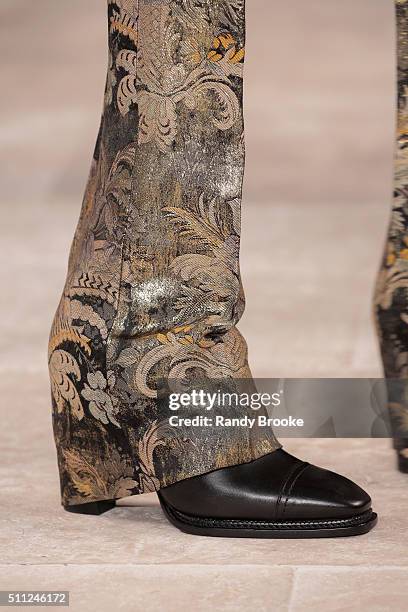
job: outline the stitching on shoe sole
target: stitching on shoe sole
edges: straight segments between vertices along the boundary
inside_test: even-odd
[[[168,513],[179,521],[189,525],[199,527],[235,529],[240,528],[246,528],[264,530],[268,529],[273,530],[310,529],[332,529],[344,527],[351,527],[361,525],[367,523],[373,514],[372,510],[367,511],[357,516],[346,519],[318,520],[302,521],[284,521],[274,522],[236,519],[215,519],[190,516],[182,513],[172,508],[166,504],[165,507]]]

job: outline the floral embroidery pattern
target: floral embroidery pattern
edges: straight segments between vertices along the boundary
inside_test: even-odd
[[[181,102],[191,111],[198,109],[210,114],[209,118],[219,130],[229,130],[240,117],[239,101],[233,89],[230,76],[242,78],[242,72],[244,52],[242,48],[237,51],[236,41],[230,33],[221,33],[215,37],[205,19],[201,20],[202,29],[198,30],[196,22],[191,22],[187,13],[178,10],[175,19],[169,19],[171,4],[162,3],[142,4],[140,8],[139,21],[144,27],[141,33],[140,46],[137,52],[126,49],[119,53],[116,62],[118,69],[123,68],[127,73],[120,82],[117,95],[118,107],[122,115],[127,115],[132,104],[137,104],[139,111],[139,143],[154,142],[163,153],[170,150],[176,138],[178,117],[177,108]],[[216,102],[215,107],[201,98],[212,94]],[[164,41],[161,49],[157,44],[157,40]]]
[[[89,401],[89,412],[98,420],[105,424],[110,422],[120,428],[120,425],[114,416],[114,402],[107,391],[108,387],[108,383],[100,370],[94,374],[90,373],[87,377],[88,381],[81,393],[82,397]],[[117,405],[117,401],[115,401],[115,405]]]

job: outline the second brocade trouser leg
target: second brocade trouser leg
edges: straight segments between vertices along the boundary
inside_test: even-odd
[[[395,444],[398,454],[399,465],[402,471],[408,472],[408,395],[407,391],[408,371],[408,0],[396,0],[398,79],[397,83],[398,99],[398,118],[395,169],[394,200],[385,251],[378,279],[375,300],[375,311],[383,361],[385,375],[388,380],[390,414]]]

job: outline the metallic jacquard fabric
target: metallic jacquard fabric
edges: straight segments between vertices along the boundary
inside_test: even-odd
[[[108,0],[109,34],[109,61],[103,117],[81,213],[70,255],[67,280],[50,334],[49,361],[53,403],[53,420],[64,504],[77,504],[147,492],[211,470],[252,460],[280,447],[270,430],[210,428],[178,431],[168,426],[168,409],[156,395],[160,379],[191,380],[202,377],[221,380],[234,390],[234,381],[250,378],[245,341],[235,327],[243,312],[244,302],[239,270],[240,212],[244,157],[242,94],[244,50],[244,0]],[[238,408],[237,416],[248,414],[248,409]]]
[[[394,199],[385,251],[377,283],[374,303],[377,326],[381,347],[385,375],[389,382],[389,407],[396,447],[402,455],[408,457],[408,384],[408,309],[408,0],[396,0],[398,68],[398,115],[395,170]]]

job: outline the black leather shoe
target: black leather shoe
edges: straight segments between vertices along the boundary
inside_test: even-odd
[[[281,449],[252,462],[222,469],[182,481],[160,490],[158,494],[163,511],[171,523],[184,532],[197,535],[227,537],[282,538],[305,538],[350,536],[363,534],[371,530],[377,522],[377,515],[371,510],[371,499],[367,493],[347,478],[299,460]]]

